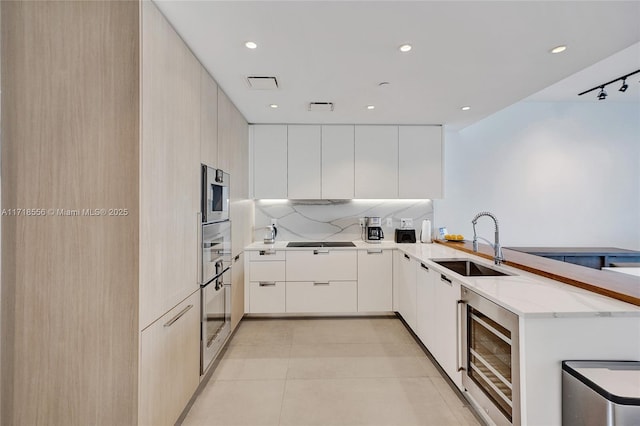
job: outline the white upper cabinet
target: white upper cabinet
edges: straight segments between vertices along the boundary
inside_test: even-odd
[[[254,198],[259,198],[282,199],[287,198],[287,125],[253,125],[254,186]]]
[[[355,199],[381,199],[398,198],[398,126],[355,126]]]
[[[398,198],[414,199],[437,198],[442,198],[442,126],[399,126],[399,167],[398,171],[399,191]]]
[[[322,169],[321,176],[322,180],[321,191],[321,199],[350,199],[354,198],[354,125],[323,125],[321,129],[322,153]]]
[[[288,198],[293,199],[317,199],[321,198],[321,127],[318,125],[288,125]]]

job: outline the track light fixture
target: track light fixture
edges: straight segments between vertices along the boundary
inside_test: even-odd
[[[601,86],[600,89],[601,89],[598,95],[598,100],[605,100],[607,96],[607,92],[604,90],[604,86]]]
[[[624,93],[627,89],[628,88],[628,84],[626,82],[626,78],[624,78],[623,81],[623,83],[619,89],[619,91]]]
[[[625,93],[629,86],[626,82],[627,78],[633,75],[640,73],[640,69],[627,74],[622,76],[603,84],[594,87],[590,89],[578,94],[580,96],[598,89],[600,90],[597,96],[597,100],[602,100],[606,99],[607,95],[605,88],[608,85],[621,80],[622,84],[618,91]]]

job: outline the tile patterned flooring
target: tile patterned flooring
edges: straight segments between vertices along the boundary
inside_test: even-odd
[[[398,318],[380,318],[310,319],[251,319],[242,321],[205,388],[197,398],[182,424],[188,426],[245,425],[249,426],[268,425],[296,426],[327,425],[434,425],[480,425],[466,402],[453,391]]]

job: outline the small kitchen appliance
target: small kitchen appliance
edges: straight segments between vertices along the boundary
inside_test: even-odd
[[[381,225],[381,217],[365,217],[364,241],[371,243],[380,243],[384,238],[384,234]]]
[[[264,244],[273,244],[275,243],[275,239],[277,235],[277,230],[276,226],[272,225],[271,225],[267,227],[267,230],[264,237]]]
[[[224,172],[220,169],[211,168],[203,164],[202,167],[202,223],[208,223],[229,220],[229,187],[230,175]]]
[[[416,234],[415,229],[395,229],[395,243],[416,243]]]

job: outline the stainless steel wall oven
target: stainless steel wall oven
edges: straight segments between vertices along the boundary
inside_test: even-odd
[[[462,379],[463,385],[470,395],[497,425],[520,425],[519,347],[519,324],[517,315],[481,296],[466,287],[462,287],[463,320],[462,325],[463,350],[462,357],[464,373]]]
[[[223,221],[229,219],[229,193],[230,175],[224,172],[220,169],[211,168],[203,164],[202,167],[202,219],[203,223],[209,223],[215,221]]]
[[[202,225],[202,231],[200,251],[201,255],[201,375],[204,374],[230,334],[231,330],[230,320],[231,270],[231,222],[227,221]]]

